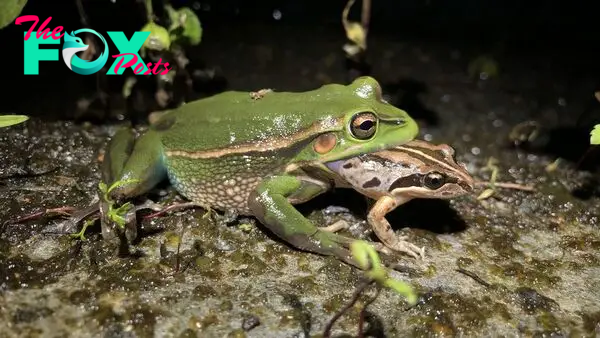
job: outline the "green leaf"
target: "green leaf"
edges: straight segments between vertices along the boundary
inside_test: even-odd
[[[201,42],[202,34],[202,29],[200,21],[196,15],[191,9],[187,7],[183,7],[178,10],[179,16],[180,21],[182,22],[183,30],[182,36],[188,39],[189,43],[192,45],[196,45]]]
[[[175,41],[176,40],[183,44],[197,45],[201,42],[202,34],[202,29],[200,21],[194,12],[189,7],[183,7],[175,11],[171,6],[165,6],[171,20],[171,25],[169,29],[171,40]]]
[[[351,243],[350,247],[352,254],[355,259],[359,264],[363,270],[368,270],[367,275],[378,282],[383,282],[387,278],[387,274],[380,261],[379,256],[374,248],[369,244],[364,241],[355,240]]]
[[[144,43],[143,47],[148,49],[160,51],[169,49],[171,42],[167,29],[153,22],[149,22],[140,30],[142,31],[151,32],[148,38]]]
[[[412,287],[408,284],[402,281],[397,280],[393,279],[387,279],[384,284],[387,287],[391,289],[405,297],[410,305],[415,305],[417,301],[417,296]]]
[[[27,0],[2,0],[0,3],[0,29],[4,28],[13,22],[21,13],[23,9],[27,2]]]
[[[5,127],[14,125],[25,122],[29,119],[29,117],[24,115],[0,115],[0,127]]]
[[[600,124],[596,124],[594,128],[591,133],[590,142],[593,145],[599,145],[600,143]]]

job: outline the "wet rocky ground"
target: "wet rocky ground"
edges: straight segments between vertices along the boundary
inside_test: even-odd
[[[572,194],[590,181],[591,173],[578,170],[572,161],[561,161],[550,170],[557,156],[508,147],[508,136],[514,125],[533,118],[545,127],[574,125],[575,115],[586,108],[592,91],[584,92],[590,80],[580,76],[575,80],[562,72],[565,68],[551,68],[545,53],[497,57],[501,75],[485,80],[470,79],[467,65],[478,53],[450,43],[400,41],[395,37],[373,35],[370,42],[373,76],[385,84],[392,101],[399,103],[421,121],[421,138],[437,143],[449,143],[457,149],[458,157],[478,180],[489,180],[488,159],[497,159],[499,181],[536,186],[536,192],[501,189],[487,199],[476,199],[480,192],[450,201],[413,200],[388,216],[394,227],[417,245],[426,247],[426,258],[422,261],[399,255],[394,277],[413,284],[421,296],[418,305],[409,308],[402,297],[386,289],[368,308],[367,325],[372,336],[402,337],[459,336],[593,337],[600,333],[600,263],[599,198],[592,193],[584,198]],[[241,219],[227,226],[206,217],[201,209],[176,212],[140,223],[144,235],[129,257],[118,257],[112,244],[103,243],[95,227],[83,242],[50,231],[59,218],[48,218],[13,224],[8,223],[20,216],[48,208],[88,206],[96,194],[103,146],[116,127],[45,121],[35,118],[21,125],[0,130],[0,332],[0,337],[24,336],[31,337],[97,336],[112,337],[318,337],[329,319],[349,300],[360,279],[360,272],[334,259],[297,251],[268,235],[253,219]],[[342,32],[300,35],[292,42],[284,29],[267,36],[248,27],[243,38],[233,35],[226,39],[245,43],[222,44],[223,33],[207,34],[198,51],[230,81],[230,88],[252,91],[266,86],[278,90],[306,90],[327,82],[345,82],[340,49],[344,42]],[[366,201],[357,193],[337,190],[301,206],[302,211],[321,226],[342,218],[350,223],[352,236],[373,239],[365,223]],[[333,327],[336,336],[356,336],[358,314],[365,297]],[[172,202],[173,192],[165,185],[148,197],[163,203]],[[238,58],[223,55],[246,55],[245,67],[240,67]],[[302,48],[313,43],[321,48]]]

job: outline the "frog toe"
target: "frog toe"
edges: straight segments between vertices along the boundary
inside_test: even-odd
[[[407,241],[405,236],[400,236],[397,240],[393,245],[389,247],[392,251],[401,252],[407,254],[417,259],[425,259],[425,247],[419,247]]]

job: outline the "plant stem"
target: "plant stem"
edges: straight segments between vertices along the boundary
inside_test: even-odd
[[[381,287],[377,286],[375,295],[368,300],[363,307],[360,312],[359,319],[358,334],[358,338],[363,338],[364,336],[363,329],[365,320],[366,310],[368,306],[376,300],[380,293],[381,289]]]
[[[357,302],[360,296],[363,292],[370,284],[375,281],[371,279],[368,279],[361,284],[355,291],[349,303],[346,304],[340,311],[336,313],[326,325],[323,334],[323,338],[329,338],[331,335],[331,330],[335,322],[346,312]]]
[[[145,5],[147,14],[148,22],[152,22],[154,21],[153,18],[154,16],[153,11],[152,0],[145,0]]]

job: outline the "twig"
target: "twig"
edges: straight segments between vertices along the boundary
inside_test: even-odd
[[[476,181],[475,183],[476,185],[485,186],[491,186],[509,189],[519,190],[526,191],[535,191],[535,187],[531,186],[516,184],[517,183],[503,182],[496,182],[492,183],[487,181]]]
[[[154,17],[153,10],[152,0],[146,0],[145,3],[146,10],[148,22],[152,22],[154,21],[153,18]]]
[[[489,287],[490,285],[489,283],[485,281],[473,272],[460,268],[459,267],[456,271],[465,275],[472,278],[474,280],[480,284],[486,287]]]
[[[363,338],[364,336],[363,329],[365,320],[366,310],[368,306],[376,300],[380,293],[381,289],[379,286],[376,288],[376,292],[375,295],[368,300],[364,305],[360,312],[359,316],[358,331],[358,338]]]
[[[326,325],[323,334],[323,338],[330,338],[331,334],[331,330],[335,322],[346,312],[356,303],[362,293],[370,284],[375,281],[369,279],[363,282],[355,291],[349,303],[348,303],[338,312],[334,315]]]
[[[193,207],[197,206],[197,204],[190,202],[185,202],[183,203],[175,203],[168,206],[154,213],[147,215],[142,219],[146,219],[144,220],[155,218],[168,212],[180,209],[184,209]]]
[[[370,22],[371,6],[371,0],[362,0],[361,22],[361,24],[365,33],[365,44],[366,42],[366,38],[368,34],[369,26]]]
[[[74,207],[69,206],[61,207],[41,210],[30,214],[25,216],[20,217],[14,220],[10,220],[6,222],[6,225],[15,224],[34,219],[40,218],[46,215],[51,214],[56,214],[65,216],[69,216],[72,212],[76,210]]]

